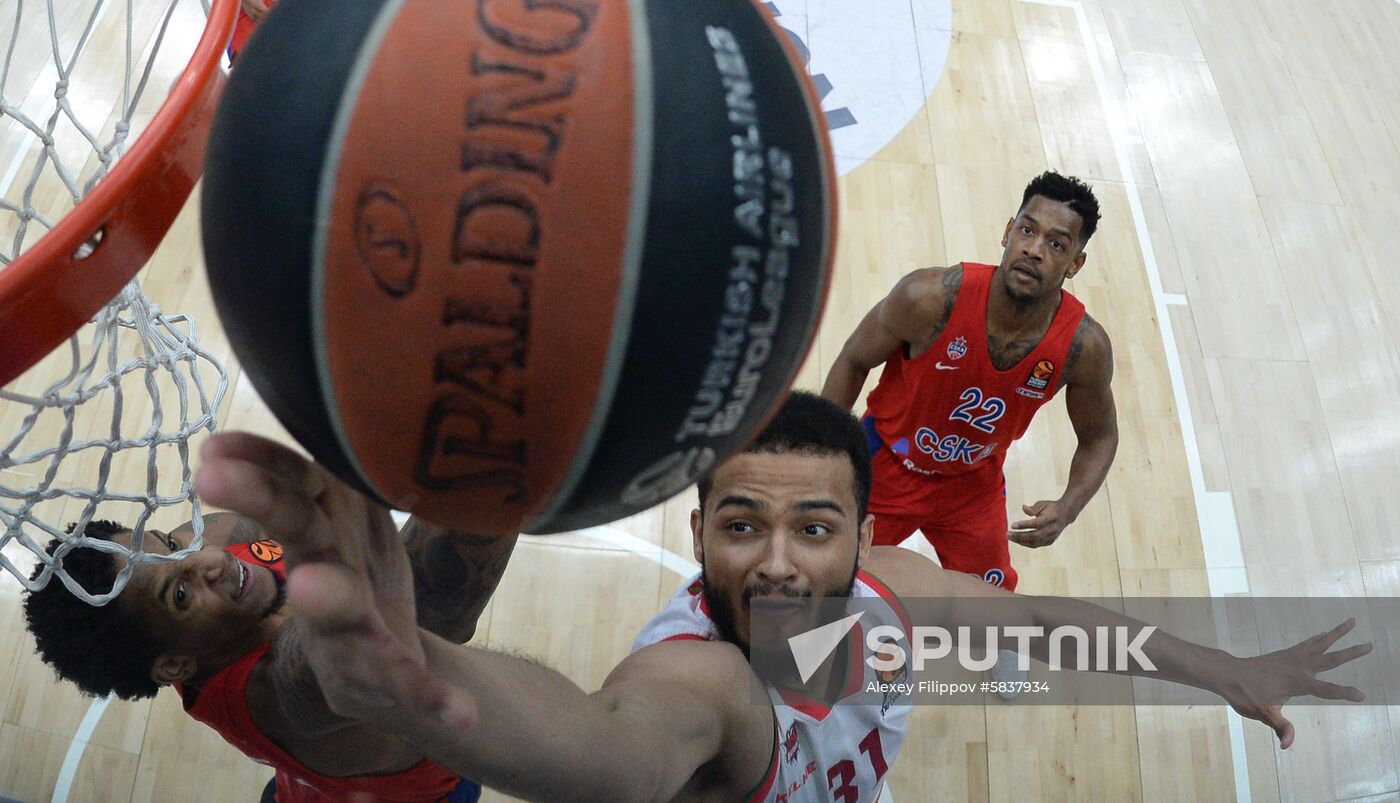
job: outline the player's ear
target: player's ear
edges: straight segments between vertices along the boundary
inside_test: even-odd
[[[1087,255],[1085,251],[1081,249],[1074,259],[1066,274],[1067,279],[1073,278],[1082,268],[1085,263]]]
[[[694,558],[698,562],[703,563],[703,549],[701,536],[702,530],[702,512],[698,507],[691,510],[690,521],[690,525],[692,533],[693,549]]]
[[[1008,219],[1001,241],[1001,246],[1004,248],[1008,247],[1009,243],[1009,235],[1015,220],[1013,217],[1012,219]]]
[[[168,685],[184,682],[195,674],[197,667],[197,662],[194,657],[186,655],[162,654],[155,661],[152,667],[151,676],[152,680],[161,685]]]
[[[875,518],[872,514],[867,513],[860,526],[857,562],[857,566],[863,566],[866,560],[873,541],[873,530]]]

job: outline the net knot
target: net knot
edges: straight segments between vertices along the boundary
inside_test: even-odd
[[[68,79],[61,79],[56,83],[55,88],[54,95],[57,100],[63,100],[66,96],[68,91],[69,81]]]

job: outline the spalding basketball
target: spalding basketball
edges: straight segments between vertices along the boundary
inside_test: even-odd
[[[759,2],[734,0],[283,0],[262,22],[233,69],[209,142],[202,208],[206,262],[220,317],[253,384],[285,425],[320,462],[369,495],[435,522],[480,532],[554,532],[610,521],[652,506],[687,486],[754,434],[783,398],[811,341],[829,280],[834,228],[834,177],[819,104],[792,49]]]

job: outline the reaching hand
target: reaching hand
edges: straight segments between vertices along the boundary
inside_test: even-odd
[[[417,628],[411,568],[398,533],[387,510],[344,485],[330,473],[283,446],[247,433],[226,433],[211,438],[204,447],[196,482],[201,496],[211,504],[233,510],[262,524],[284,547],[289,573],[289,600],[303,627],[302,647],[333,712],[366,721],[391,719],[408,708],[449,710],[457,720],[470,718],[470,703],[462,692],[432,679],[424,669],[425,659]]]
[[[1075,515],[1062,502],[1042,500],[1032,505],[1022,505],[1023,512],[1033,518],[1015,522],[1008,533],[1009,540],[1020,545],[1031,548],[1037,548],[1051,545],[1056,541],[1066,527],[1073,522]]]
[[[1294,726],[1282,713],[1282,706],[1294,697],[1309,696],[1332,700],[1364,701],[1364,694],[1356,688],[1331,683],[1318,679],[1317,674],[1336,668],[1371,652],[1372,644],[1368,642],[1329,653],[1330,647],[1355,627],[1355,619],[1350,619],[1331,630],[1312,637],[1291,647],[1253,658],[1239,660],[1220,692],[1233,709],[1244,717],[1261,721],[1275,731],[1282,749],[1288,749],[1294,740]]]

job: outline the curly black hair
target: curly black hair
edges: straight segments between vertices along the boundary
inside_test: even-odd
[[[1090,186],[1078,178],[1065,176],[1052,170],[1045,172],[1031,180],[1025,189],[1020,209],[1024,209],[1032,197],[1039,195],[1048,199],[1066,204],[1081,217],[1082,223],[1079,239],[1081,247],[1088,242],[1096,230],[1100,217],[1099,203]]]
[[[866,434],[860,423],[850,412],[814,393],[799,390],[791,393],[775,416],[744,450],[749,453],[793,453],[817,455],[843,455],[850,460],[853,470],[853,491],[857,504],[857,523],[862,522],[867,512],[872,482],[871,458]],[[713,485],[712,471],[698,481],[699,504],[702,510]]]
[[[37,642],[37,653],[62,678],[76,684],[84,693],[94,696],[113,694],[128,700],[154,696],[161,687],[150,676],[155,660],[169,646],[145,629],[140,619],[120,604],[120,597],[103,606],[94,606],[71,594],[63,583],[55,578],[42,589],[27,594],[23,606],[27,626]],[[63,559],[63,570],[91,594],[109,593],[122,564],[115,554],[88,548],[73,549]],[[83,531],[88,538],[108,540],[130,528],[110,520],[91,521]],[[62,542],[56,538],[46,546],[51,556]],[[37,567],[31,579],[38,576],[42,566]],[[71,534],[77,523],[66,529]]]

